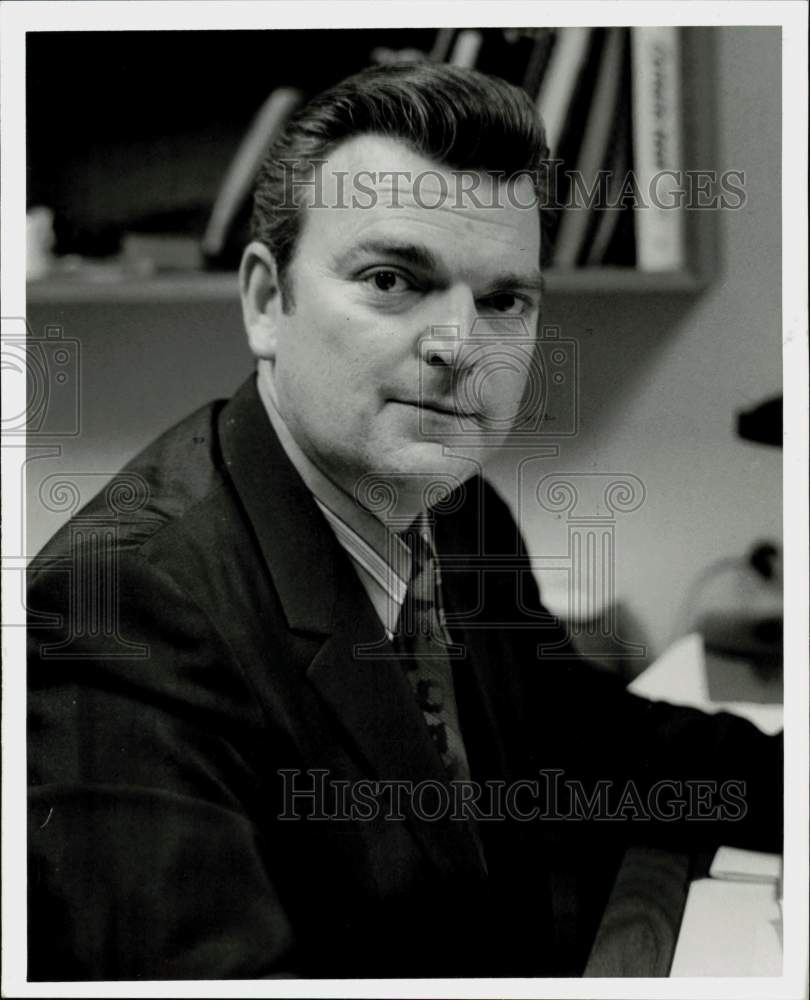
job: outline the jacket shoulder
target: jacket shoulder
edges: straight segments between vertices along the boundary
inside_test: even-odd
[[[112,540],[116,553],[145,553],[149,542],[162,532],[179,523],[198,506],[216,497],[225,483],[217,431],[217,419],[225,401],[214,401],[202,407],[160,435],[132,459],[80,510],[51,538],[29,565],[29,580],[76,557],[77,550],[96,542],[100,535]]]

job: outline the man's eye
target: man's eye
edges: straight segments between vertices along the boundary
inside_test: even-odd
[[[399,273],[395,271],[386,269],[380,269],[367,276],[366,280],[370,282],[374,290],[386,293],[397,292],[402,292],[412,287],[408,281]]]
[[[489,297],[484,301],[484,310],[491,310],[496,313],[510,315],[520,315],[529,309],[529,303],[525,300],[512,293],[503,292]]]

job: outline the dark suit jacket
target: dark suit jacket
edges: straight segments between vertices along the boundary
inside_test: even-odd
[[[450,632],[466,653],[454,666],[459,712],[473,777],[480,782],[536,780],[540,769],[562,769],[590,789],[598,779],[646,790],[655,779],[745,780],[746,817],[736,822],[569,819],[479,821],[483,861],[469,823],[415,818],[405,803],[404,819],[282,820],[291,771],[300,771],[298,789],[312,786],[312,769],[324,769],[330,781],[367,779],[446,780],[411,691],[351,564],[276,440],[251,379],[230,402],[204,407],[148,447],[48,545],[30,568],[29,858],[29,977],[35,979],[327,976],[551,975],[574,972],[561,958],[559,877],[566,864],[594,872],[628,841],[654,838],[699,844],[719,841],[780,849],[781,741],[764,737],[743,720],[656,705],[628,695],[616,680],[572,657],[556,621],[542,609],[518,530],[501,499],[480,480],[471,480],[436,519]],[[540,644],[561,643],[556,654],[537,656]]]

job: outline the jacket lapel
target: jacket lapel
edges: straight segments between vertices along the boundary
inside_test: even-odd
[[[223,460],[244,507],[277,590],[290,629],[323,635],[325,641],[307,669],[307,678],[365,760],[369,769],[380,781],[447,782],[447,776],[428,735],[408,681],[350,561],[278,441],[251,378],[222,410],[219,421]],[[432,822],[419,819],[406,807],[406,821],[427,854],[441,870],[458,873],[463,868],[483,872],[476,842],[466,823],[445,819]]]
[[[279,595],[290,629],[325,634],[331,632],[335,601],[334,559],[328,558],[335,546],[334,536],[304,484],[286,456],[273,430],[252,376],[235,395],[220,413],[219,428],[224,463],[242,502]]]

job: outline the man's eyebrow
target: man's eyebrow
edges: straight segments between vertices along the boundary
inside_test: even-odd
[[[506,290],[518,288],[537,291],[541,294],[545,292],[545,276],[539,271],[524,274],[509,272],[496,276],[490,284],[493,290]]]
[[[342,258],[346,263],[352,263],[357,257],[370,256],[395,257],[404,262],[426,271],[434,271],[439,269],[439,263],[435,255],[427,248],[417,244],[387,239],[369,239],[361,242],[350,248]]]

